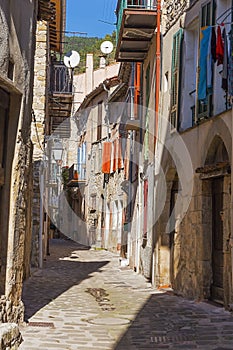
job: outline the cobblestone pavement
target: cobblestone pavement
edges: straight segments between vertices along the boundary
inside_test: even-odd
[[[73,350],[94,349],[105,350],[109,349],[120,350],[155,349],[195,349],[210,350],[233,349],[233,316],[222,308],[205,303],[200,303],[186,300],[180,297],[174,296],[171,292],[154,290],[143,277],[126,268],[119,268],[119,257],[109,252],[88,250],[70,241],[54,240],[51,247],[51,255],[45,263],[44,269],[35,273],[24,285],[24,300],[26,308],[26,315],[27,323],[21,329],[24,340],[19,350]]]

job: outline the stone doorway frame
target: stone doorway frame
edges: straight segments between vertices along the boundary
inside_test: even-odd
[[[222,177],[223,179],[223,210],[222,214],[223,222],[223,259],[224,263],[223,278],[223,303],[226,307],[230,301],[230,295],[232,294],[231,279],[231,252],[229,242],[231,231],[231,216],[230,212],[231,194],[231,169],[228,154],[223,140],[220,136],[216,135],[213,139],[206,156],[206,160],[204,166],[196,169],[196,173],[199,174],[200,188],[201,222],[200,228],[202,232],[202,236],[200,260],[198,264],[202,275],[202,287],[200,291],[200,297],[204,299],[211,299],[211,287],[213,278],[212,255],[212,237],[213,233],[212,210],[212,183],[214,179]]]

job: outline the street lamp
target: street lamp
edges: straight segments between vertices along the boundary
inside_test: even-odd
[[[54,141],[54,146],[53,144],[52,151],[54,160],[58,163],[60,161],[62,161],[63,151],[63,146],[61,141],[57,140],[58,141]]]

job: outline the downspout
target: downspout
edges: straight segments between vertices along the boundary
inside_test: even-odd
[[[158,134],[158,121],[159,107],[160,87],[160,77],[161,71],[160,73],[161,61],[161,40],[160,36],[161,34],[160,30],[161,20],[161,0],[157,0],[157,23],[156,44],[156,70],[155,91],[155,131],[154,150],[155,150]]]
[[[109,90],[106,86],[105,82],[103,82],[103,88],[107,93],[107,100],[105,110],[106,115],[107,131],[107,141],[109,141],[110,126],[109,125],[109,103],[110,91],[110,87]]]
[[[233,298],[232,300],[233,294],[233,192],[232,188],[233,184],[233,173],[232,169],[233,165],[233,121],[231,117],[231,218],[230,216],[231,224],[231,234],[230,238],[229,243],[231,250],[231,296],[230,300],[231,304],[230,303],[229,307],[232,311],[233,307]],[[232,11],[231,18],[231,23],[233,20],[233,13]],[[233,49],[232,46],[233,45],[231,42],[231,50]],[[231,4],[233,7],[233,0],[232,0]],[[231,104],[233,105],[233,100],[231,100]],[[232,31],[233,27],[231,24],[231,29]],[[233,109],[232,111],[232,118],[233,116]]]
[[[107,142],[111,141],[110,140],[109,136],[110,132],[109,117],[109,102],[110,92],[110,88],[108,89],[106,85],[105,80],[102,85],[104,90],[107,94],[107,99],[105,107],[105,113],[107,128]],[[107,187],[105,181],[105,173],[104,176],[104,198],[105,216],[105,221],[106,219],[106,215],[108,206],[107,195]],[[98,231],[98,240],[103,243],[102,240],[102,236],[101,232],[102,228],[101,226],[99,233]],[[105,223],[104,228],[105,232],[104,233],[104,238],[106,234],[106,231],[107,229],[109,233],[110,226],[109,228],[109,223],[107,228]],[[104,239],[104,247],[105,245],[105,237]]]
[[[159,110],[160,87],[161,61],[161,28],[160,30],[161,24],[161,0],[157,0],[157,22],[156,43],[156,73],[155,86],[155,120],[154,141],[154,158],[155,156],[156,146],[158,135]],[[154,285],[155,263],[155,232],[153,229],[152,242],[152,285]],[[155,214],[155,198],[153,199],[154,203],[153,208]],[[155,185],[155,177],[154,179],[154,187]],[[154,162],[154,166],[155,168],[155,164]]]
[[[43,265],[43,240],[44,222],[44,165],[45,164],[41,163],[40,168],[40,212],[39,231],[39,268],[42,269]]]
[[[232,169],[233,165],[233,109],[232,112],[232,117],[231,124],[232,122],[231,129],[231,140],[232,144],[231,151],[231,218],[230,216],[231,223],[230,228],[231,226],[231,234],[230,238],[229,243],[231,250],[231,294],[232,296],[233,288],[233,192],[232,188],[233,180],[233,173]],[[229,305],[230,309],[233,310],[233,301],[232,299],[231,302],[232,304]]]

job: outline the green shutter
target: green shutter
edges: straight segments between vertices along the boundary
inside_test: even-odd
[[[178,123],[179,103],[179,94],[180,76],[181,55],[183,34],[183,30],[181,28],[173,37],[172,59],[171,76],[171,106],[170,121],[174,128],[178,128]]]

